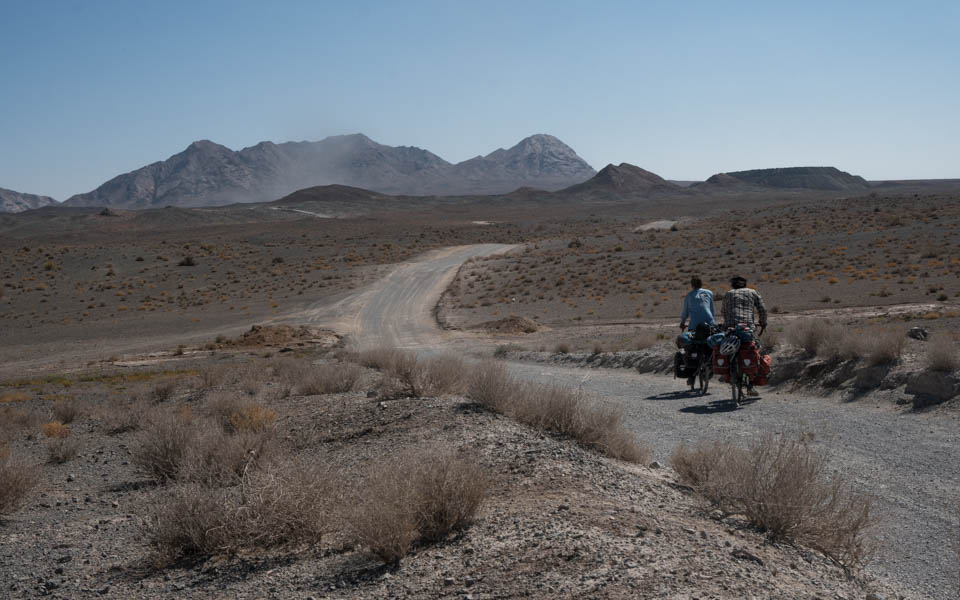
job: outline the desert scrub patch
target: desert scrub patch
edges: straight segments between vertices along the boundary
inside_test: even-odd
[[[231,432],[227,431],[215,420],[194,416],[190,413],[178,410],[153,411],[147,419],[147,423],[137,437],[133,452],[133,463],[144,473],[156,481],[202,482],[208,484],[234,484],[246,469],[274,455],[273,427],[256,428],[244,422],[244,426]],[[252,414],[242,412],[241,421]],[[256,419],[250,423],[261,423]]]
[[[433,448],[406,452],[398,457],[375,466],[368,471],[352,494],[347,517],[353,539],[361,548],[387,564],[396,564],[418,543],[428,543],[442,540],[452,533],[469,526],[486,496],[490,480],[485,470],[472,461],[451,451]]]
[[[23,402],[28,400],[32,397],[28,394],[23,392],[12,391],[0,394],[0,403],[6,403]]]
[[[60,397],[54,401],[52,409],[55,418],[62,423],[69,424],[76,420],[82,413],[81,409],[74,399],[70,397]]]
[[[318,395],[334,393],[343,393],[353,391],[358,384],[362,376],[362,369],[357,364],[349,363],[342,363],[314,365],[307,363],[297,373],[297,378],[293,384],[298,393],[305,395]]]
[[[746,518],[752,525],[776,538],[798,543],[814,548],[843,566],[857,566],[867,558],[871,543],[869,531],[875,521],[870,498],[853,492],[842,474],[828,471],[826,457],[812,450],[804,439],[793,439],[782,436],[765,435],[744,448],[731,443],[718,441],[689,446],[682,444],[675,449],[670,461],[682,481],[705,498],[726,516],[737,515]]]
[[[151,508],[144,525],[147,538],[154,550],[158,565],[165,566],[183,558],[232,554],[240,550],[269,548],[294,543],[317,544],[331,529],[332,522],[329,506],[338,483],[335,477],[319,468],[295,463],[285,463],[266,470],[250,470],[244,474],[239,484],[228,488],[213,488],[200,484],[178,484]]]
[[[624,409],[621,404],[585,398],[582,391],[563,386],[522,382],[511,376],[503,364],[490,360],[482,363],[473,370],[468,380],[467,394],[470,399],[486,408],[538,429],[574,439],[580,444],[614,458],[635,463],[647,462],[651,455],[650,449],[640,443],[624,426]]]
[[[34,469],[15,459],[6,446],[0,446],[0,518],[13,512],[22,505],[31,489],[36,485],[37,481]]]
[[[229,428],[233,431],[242,431],[257,432],[264,431],[272,427],[277,419],[277,414],[273,409],[257,404],[250,403],[239,407],[229,418]]]
[[[53,438],[49,440],[46,445],[47,453],[47,462],[53,464],[63,464],[73,459],[78,455],[80,445],[78,440],[74,437],[67,437],[65,438]]]
[[[947,372],[951,372],[960,368],[960,350],[958,350],[958,342],[950,337],[948,333],[942,333],[931,340],[927,345],[925,355],[925,361],[927,368],[934,371]]]
[[[57,421],[54,421],[43,424],[41,428],[44,435],[49,438],[69,438],[72,434],[72,430],[69,426]]]

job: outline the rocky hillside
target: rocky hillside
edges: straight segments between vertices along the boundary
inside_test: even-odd
[[[631,164],[622,163],[618,165],[609,164],[593,177],[585,182],[568,188],[565,192],[572,194],[586,194],[590,195],[601,194],[630,195],[646,196],[656,193],[669,192],[681,190],[681,187],[664,179],[658,175]]]
[[[0,213],[14,213],[38,208],[46,206],[59,204],[52,197],[21,193],[11,190],[0,188]]]
[[[789,167],[785,168],[762,169],[723,173],[712,176],[704,183],[709,186],[731,187],[741,184],[765,187],[839,191],[868,189],[870,186],[865,179],[840,170],[834,167]]]
[[[168,159],[116,177],[90,192],[73,196],[64,203],[73,206],[111,206],[125,208],[145,208],[167,206],[208,206],[242,202],[270,201],[307,187],[340,184],[390,194],[419,195],[456,195],[505,193],[522,186],[556,190],[583,181],[594,174],[594,170],[563,142],[549,135],[533,135],[507,150],[503,149],[453,165],[427,150],[406,146],[394,147],[380,144],[361,134],[329,137],[318,142],[263,143],[236,151],[206,140],[192,143],[188,148]]]

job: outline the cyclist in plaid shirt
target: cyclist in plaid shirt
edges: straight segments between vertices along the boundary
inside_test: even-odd
[[[756,290],[746,287],[747,279],[741,276],[737,276],[731,279],[732,289],[724,295],[722,303],[722,312],[726,327],[734,327],[742,323],[753,329],[755,328],[754,313],[756,312],[760,329],[758,335],[762,334],[767,325],[767,313],[761,296]]]
[[[722,312],[726,328],[735,327],[739,324],[744,324],[751,329],[755,329],[754,312],[756,312],[760,327],[757,337],[763,334],[767,324],[767,313],[761,296],[756,290],[746,287],[747,279],[741,276],[737,276],[731,279],[732,289],[724,295],[722,303]],[[747,389],[747,395],[754,397],[759,395],[751,382]]]

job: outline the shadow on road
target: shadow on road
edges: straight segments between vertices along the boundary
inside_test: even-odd
[[[700,394],[698,390],[691,390],[687,389],[680,391],[675,391],[667,392],[646,397],[645,400],[671,400],[686,399],[700,397]]]
[[[679,412],[691,414],[703,415],[716,414],[728,412],[732,412],[755,402],[756,399],[743,399],[738,407],[731,402],[725,399],[710,402],[704,405],[699,405],[684,407],[679,410]]]

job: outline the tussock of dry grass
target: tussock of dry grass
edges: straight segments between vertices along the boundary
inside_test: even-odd
[[[0,405],[0,433],[9,434],[26,429],[35,429],[39,427],[42,420],[41,416],[34,410],[22,408],[16,406]]]
[[[309,395],[317,395],[349,392],[355,389],[362,375],[362,371],[359,366],[349,363],[336,363],[338,364],[307,365],[295,386],[300,394]]]
[[[20,507],[30,491],[36,484],[35,471],[21,463],[12,459],[9,451],[5,446],[0,446],[0,517],[10,514]]]
[[[69,438],[72,434],[72,429],[68,426],[57,421],[49,422],[42,425],[42,431],[45,436],[49,438]]]
[[[870,499],[853,493],[840,476],[827,473],[825,458],[809,448],[805,442],[765,435],[745,449],[725,442],[704,443],[693,447],[681,445],[674,452],[670,462],[684,482],[690,485],[726,514],[742,515],[754,525],[776,537],[800,543],[818,550],[842,565],[851,566],[862,563],[867,556],[869,547],[867,532],[874,521]]]
[[[934,371],[950,372],[960,369],[960,350],[958,350],[958,342],[950,338],[947,333],[933,338],[927,345],[925,357],[927,368]]]
[[[151,415],[145,428],[138,436],[133,456],[134,462],[144,473],[158,481],[164,482],[174,480],[178,481],[228,484],[236,481],[250,465],[263,461],[273,453],[273,429],[240,428],[231,433],[224,430],[216,421],[193,417],[184,412],[159,411]]]
[[[53,405],[53,412],[56,419],[62,423],[69,424],[76,420],[82,413],[78,404],[71,398],[58,398]]]
[[[484,470],[474,462],[449,451],[429,450],[410,452],[372,469],[355,492],[347,517],[355,540],[362,547],[385,563],[393,564],[405,557],[415,543],[439,541],[470,524],[486,495],[488,478]]]
[[[331,530],[330,505],[331,489],[337,489],[330,476],[319,469],[289,462],[266,470],[249,470],[237,486],[217,489],[198,484],[179,484],[153,508],[147,520],[146,534],[161,563],[167,563],[185,557],[227,554],[246,549],[270,548],[290,543],[319,543],[322,537]]]
[[[900,360],[904,349],[906,340],[904,332],[890,329],[875,329],[864,331],[858,331],[824,319],[806,319],[794,323],[788,330],[785,336],[789,342],[801,348],[810,356],[817,356],[830,360],[866,360],[868,364],[875,366],[893,364]]]
[[[472,373],[468,383],[467,394],[475,402],[538,429],[570,437],[611,457],[636,463],[647,462],[651,451],[639,443],[623,424],[624,413],[622,405],[585,398],[581,391],[562,386],[520,382],[511,377],[504,366],[493,361],[481,363]]]
[[[383,383],[388,389],[399,388],[398,392],[410,397],[432,397],[464,392],[465,386],[464,375],[465,365],[461,358],[450,355],[435,356],[421,359],[411,352],[388,347],[381,347],[358,352],[357,359],[361,365],[382,370],[389,380]]]
[[[142,426],[146,417],[146,408],[141,400],[128,403],[119,400],[115,400],[106,404],[99,410],[95,412],[97,420],[101,422],[105,431],[111,435],[115,435],[139,430]]]
[[[76,457],[79,452],[79,443],[77,439],[72,436],[67,438],[52,438],[47,443],[48,462],[54,464],[62,464],[68,462]]]

